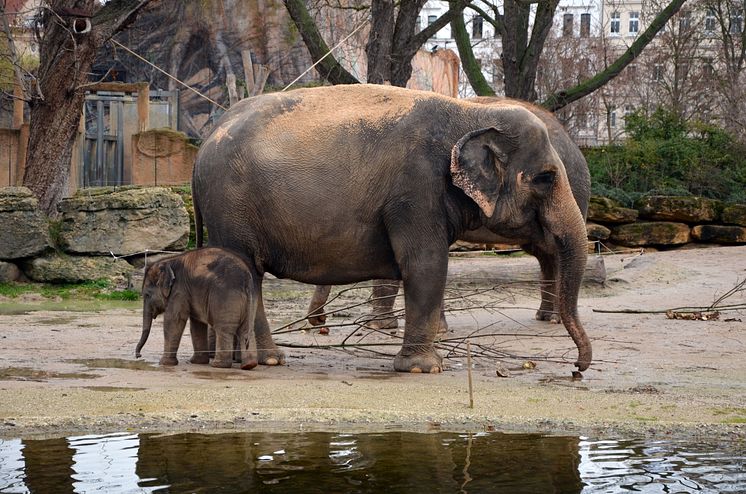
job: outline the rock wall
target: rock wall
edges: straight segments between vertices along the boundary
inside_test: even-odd
[[[167,188],[103,188],[82,190],[61,202],[58,208],[59,219],[50,220],[39,211],[37,200],[27,188],[19,187],[0,188],[0,223],[4,225],[4,235],[0,236],[0,282],[31,280],[37,282],[66,283],[97,280],[103,278],[129,278],[136,269],[132,266],[148,251],[179,251],[186,249],[190,231],[190,219],[181,197]]]
[[[142,268],[146,250],[151,256],[158,251],[180,251],[186,249],[192,224],[182,196],[167,188],[152,187],[141,187],[84,189],[59,204],[59,219],[50,221],[38,209],[37,200],[28,189],[20,187],[0,188],[0,220],[4,234],[0,236],[0,282],[32,280],[37,282],[66,283],[102,279],[131,279],[136,269]],[[610,246],[643,247],[674,247],[693,242],[728,245],[746,244],[746,205],[731,205],[696,197],[649,197],[637,203],[634,208],[624,208],[610,199],[594,196],[590,203],[587,227],[589,240],[599,240]],[[482,249],[496,247],[482,244],[459,243],[459,249]]]
[[[718,201],[697,197],[648,196],[638,201],[633,208],[625,208],[607,198],[595,196],[590,200],[588,219],[589,238],[595,239],[614,245],[633,247],[651,246],[656,247],[672,247],[694,242],[727,245],[746,244],[746,205],[728,205]]]

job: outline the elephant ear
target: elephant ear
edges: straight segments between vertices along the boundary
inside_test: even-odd
[[[491,217],[494,212],[500,189],[503,184],[506,168],[508,152],[514,148],[510,138],[503,132],[493,127],[489,127],[471,132],[463,136],[452,149],[451,170],[453,183],[464,191],[471,199],[475,201],[487,217]]]
[[[175,281],[175,274],[170,264],[167,264],[160,267],[158,280],[156,284],[159,288],[164,299],[168,299],[170,295],[171,290]]]

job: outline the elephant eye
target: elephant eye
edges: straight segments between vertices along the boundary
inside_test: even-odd
[[[535,176],[532,180],[532,184],[539,186],[544,186],[544,187],[552,185],[554,183],[556,176],[555,172],[551,171],[544,171]]]

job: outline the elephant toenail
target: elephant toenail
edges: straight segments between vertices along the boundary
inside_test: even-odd
[[[410,373],[422,373],[422,372],[421,368],[417,367],[412,367],[414,368],[410,369]]]
[[[431,368],[430,373],[440,373],[441,371],[440,367],[436,366],[435,366]]]
[[[276,358],[272,357],[266,359],[265,364],[271,366],[278,365],[278,361]]]

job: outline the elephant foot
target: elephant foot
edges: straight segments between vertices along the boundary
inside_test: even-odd
[[[283,352],[276,348],[268,350],[259,351],[258,358],[258,363],[262,365],[274,366],[279,365],[285,365],[285,356]]]
[[[258,366],[258,360],[255,358],[251,358],[241,363],[240,368],[244,370],[250,370]]]
[[[198,353],[200,354],[195,353],[190,359],[190,363],[195,364],[201,365],[205,365],[209,363],[209,357],[207,354],[203,353]]]
[[[541,321],[546,321],[555,324],[561,323],[561,320],[559,314],[553,311],[540,309],[536,311],[535,319]]]
[[[395,356],[394,363],[394,369],[399,372],[422,373],[439,373],[442,369],[442,358],[433,349],[427,352],[410,355],[402,355],[401,351]]]
[[[319,315],[315,316],[309,316],[307,319],[312,326],[320,326],[326,323],[327,317],[326,315]]]
[[[231,368],[233,363],[232,359],[227,359],[221,360],[217,359],[213,359],[210,363],[210,367],[211,366],[215,368]]]
[[[365,324],[365,327],[370,329],[379,330],[395,329],[398,328],[398,319],[394,317],[395,318],[376,318],[371,320]]]
[[[441,318],[439,323],[438,330],[439,335],[440,333],[444,334],[448,332],[449,328],[448,324],[445,318]]]
[[[165,356],[160,359],[159,364],[162,366],[174,366],[178,364],[178,361],[176,357],[167,357]]]

